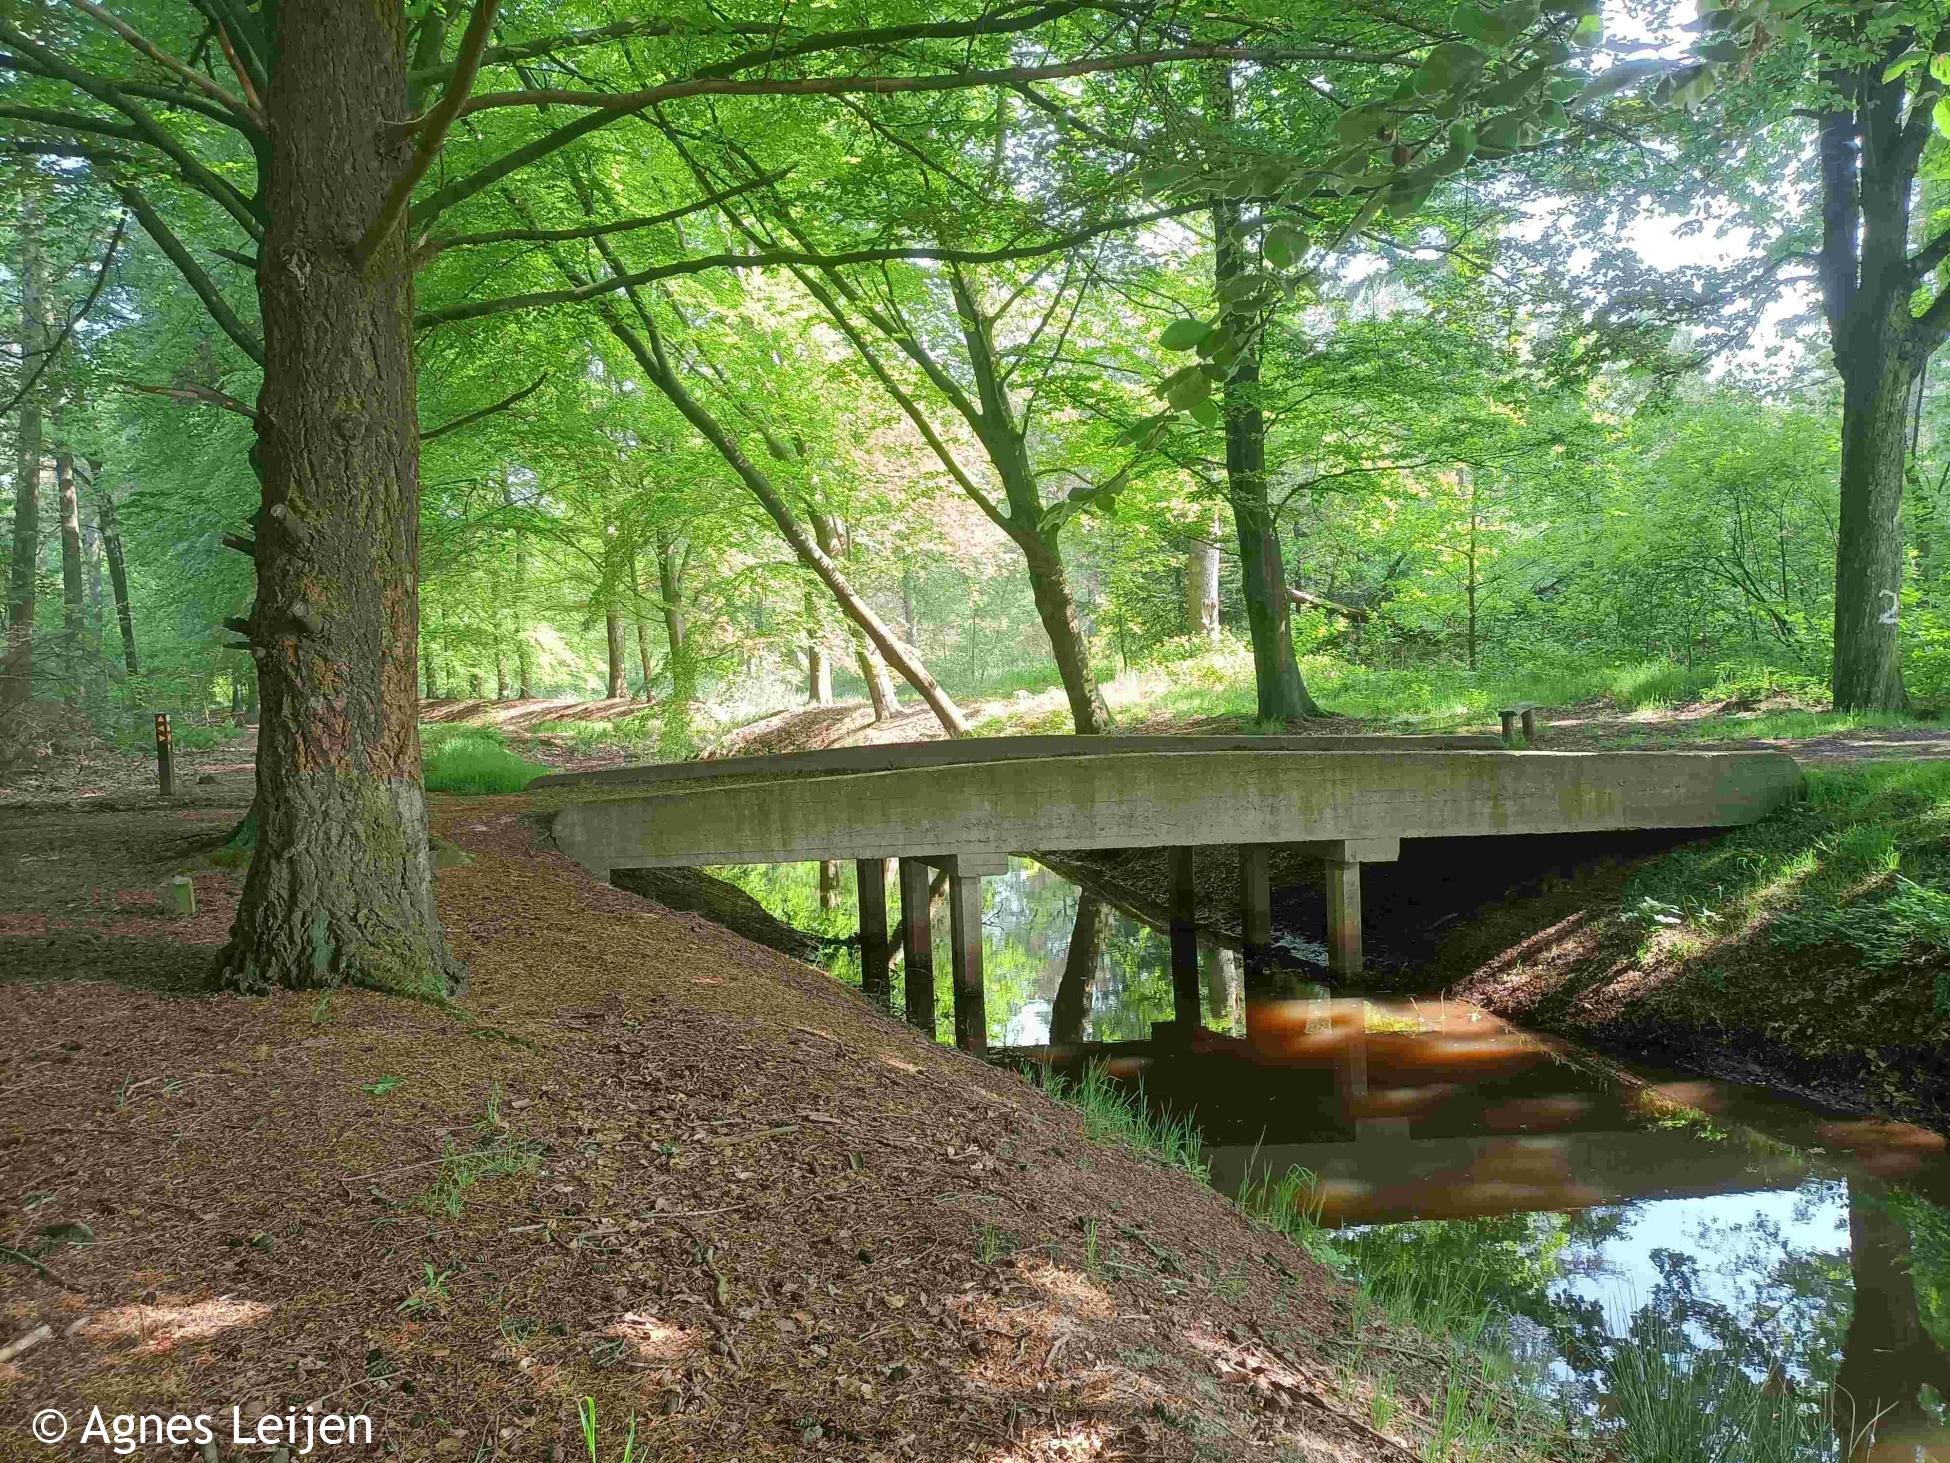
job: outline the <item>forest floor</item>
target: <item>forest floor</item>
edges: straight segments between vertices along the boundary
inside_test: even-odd
[[[577,1399],[593,1398],[602,1463],[618,1458],[633,1417],[639,1458],[1406,1460],[1420,1456],[1444,1373],[1427,1343],[1354,1316],[1341,1282],[1188,1175],[1088,1137],[1082,1115],[1018,1078],[922,1038],[820,972],[594,880],[542,846],[519,798],[434,799],[435,830],[469,857],[436,876],[445,928],[473,974],[463,1001],[450,1009],[349,991],[255,999],[205,992],[201,983],[233,913],[240,877],[208,856],[249,799],[248,767],[195,755],[179,801],[100,776],[5,803],[0,900],[0,1127],[9,1211],[0,1256],[0,1345],[49,1327],[49,1337],[0,1367],[0,1459],[107,1455],[38,1448],[23,1425],[39,1409],[204,1413],[251,1418],[305,1408],[372,1417],[379,1456],[473,1460],[584,1460]],[[179,870],[194,874],[196,916],[165,918],[158,886]],[[1386,1352],[1385,1408],[1356,1363]]]

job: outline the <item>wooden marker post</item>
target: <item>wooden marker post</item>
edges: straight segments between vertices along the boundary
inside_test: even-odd
[[[155,739],[160,795],[165,798],[173,797],[173,748],[168,712],[158,712],[155,716]]]

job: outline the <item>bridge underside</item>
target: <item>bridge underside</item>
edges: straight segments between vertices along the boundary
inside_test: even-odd
[[[859,877],[864,978],[868,995],[886,1001],[890,988],[885,864],[899,860],[908,1018],[933,1030],[932,955],[927,923],[929,866],[948,875],[958,1045],[985,1047],[980,938],[981,877],[1003,872],[1010,852],[1171,848],[1173,969],[1189,969],[1186,1020],[1196,1023],[1196,944],[1190,849],[1219,844],[1239,847],[1243,936],[1249,977],[1264,969],[1271,938],[1268,850],[1274,845],[1304,845],[1322,859],[1326,873],[1330,972],[1345,978],[1361,966],[1360,864],[1397,858],[1401,839],[1730,827],[1756,821],[1796,796],[1801,776],[1793,758],[1773,752],[1508,752],[1469,738],[1461,747],[1395,738],[1343,739],[1335,751],[1305,738],[1015,738],[839,750],[870,755],[870,771],[828,752],[785,756],[542,779],[533,788],[550,803],[557,846],[601,878],[617,868],[853,860]]]

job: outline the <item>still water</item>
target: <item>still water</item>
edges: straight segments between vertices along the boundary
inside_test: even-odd
[[[1283,936],[1286,996],[1246,999],[1238,955],[1215,944],[1201,948],[1204,1029],[1184,1041],[1150,1042],[1152,1025],[1173,1019],[1167,936],[1036,864],[1014,859],[1007,875],[983,881],[987,1010],[992,1046],[1069,1048],[1066,1062],[1098,1061],[1157,1109],[1193,1117],[1222,1190],[1301,1169],[1313,1179],[1302,1191],[1356,1271],[1381,1293],[1414,1295],[1448,1315],[1491,1314],[1503,1345],[1522,1356],[1564,1407],[1601,1421],[1626,1456],[1754,1463],[1808,1459],[1950,1460],[1950,1160],[1943,1137],[1915,1127],[1832,1114],[1753,1089],[1626,1065],[1529,1033],[1469,1005],[1334,991],[1304,978],[1324,965],[1324,951],[1305,937]],[[855,931],[851,874],[822,896],[816,865],[721,870],[789,924],[841,938]],[[1671,1451],[1641,1452],[1636,1406],[1697,1419],[1697,1437]],[[835,947],[834,974],[858,982],[854,952]],[[936,976],[944,1039],[951,999],[946,972]]]

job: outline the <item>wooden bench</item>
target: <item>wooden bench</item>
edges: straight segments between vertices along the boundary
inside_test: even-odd
[[[1500,710],[1501,735],[1506,745],[1514,745],[1515,728],[1520,718],[1525,745],[1535,746],[1538,742],[1536,722],[1536,713],[1539,708],[1535,703],[1519,703]]]

